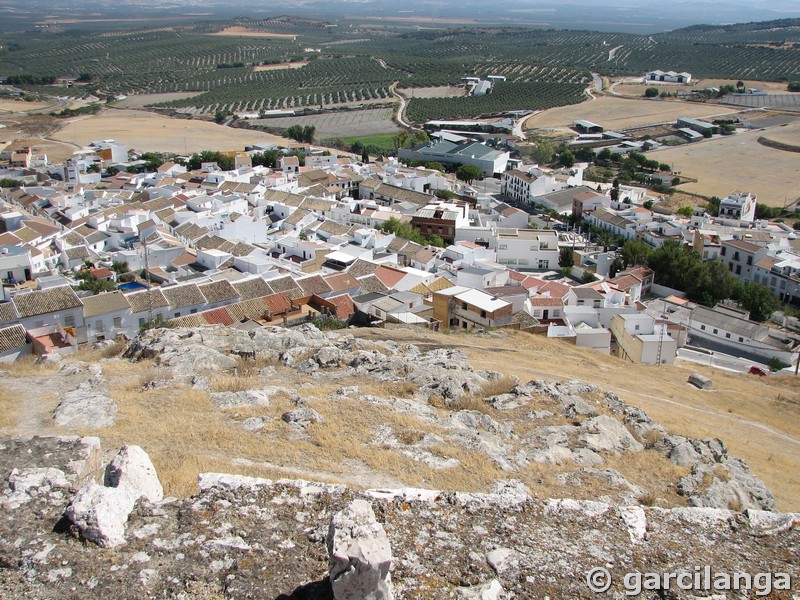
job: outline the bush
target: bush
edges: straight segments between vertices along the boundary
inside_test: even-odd
[[[645,89],[645,91],[644,96],[648,98],[653,98],[658,97],[660,93],[658,88],[652,87]]]
[[[773,356],[768,362],[768,366],[771,372],[776,372],[781,370],[789,366],[781,361],[781,360]]]

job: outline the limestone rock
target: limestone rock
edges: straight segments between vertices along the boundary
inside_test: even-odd
[[[689,383],[700,389],[707,390],[712,389],[713,385],[712,380],[698,373],[692,373],[688,379],[688,383]]]
[[[467,600],[500,600],[506,597],[503,587],[497,579],[493,579],[487,583],[475,586],[457,588],[457,592],[460,598]]]
[[[80,428],[100,428],[110,426],[114,424],[117,412],[117,406],[106,394],[102,389],[92,382],[83,382],[74,390],[63,394],[54,413],[54,418],[56,425]]]
[[[585,432],[578,437],[591,450],[599,452],[603,451],[620,452],[627,451],[640,452],[645,448],[631,434],[620,421],[607,415],[600,416],[588,419],[582,423],[581,428]]]
[[[136,499],[130,488],[112,488],[104,487],[94,483],[89,483],[80,489],[66,510],[65,515],[71,522],[77,526],[84,538],[106,548],[114,547],[125,543],[125,527],[129,515],[133,509]]]
[[[312,424],[319,424],[323,423],[323,417],[316,411],[307,407],[302,407],[284,413],[281,418],[285,422],[291,425],[295,425],[304,429],[308,427]]]
[[[88,483],[79,490],[63,514],[76,525],[85,539],[95,542],[100,546],[109,548],[125,543],[125,527],[129,516],[139,498],[144,497],[154,503],[163,499],[163,490],[149,456],[139,446],[125,446],[107,467],[105,476],[106,482],[110,487],[104,487],[92,482]]]
[[[137,497],[143,496],[152,502],[157,502],[163,499],[163,490],[155,469],[148,455],[141,447],[134,445],[128,445],[123,447],[117,455],[107,467],[105,475],[105,483],[107,487],[118,488],[127,487],[133,490]]]
[[[392,561],[391,550],[388,539],[382,525],[377,522],[371,505],[365,500],[355,499],[345,509],[335,514],[330,524],[327,539],[327,546],[329,557],[329,577],[336,600],[389,600],[393,598],[390,570]]]

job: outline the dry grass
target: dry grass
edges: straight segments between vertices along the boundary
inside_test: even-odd
[[[671,122],[682,116],[700,118],[721,114],[728,114],[739,110],[679,101],[661,101],[639,100],[604,96],[594,100],[575,105],[551,109],[531,116],[524,124],[524,129],[529,130],[537,129],[570,128],[577,119],[586,119],[597,123],[608,129],[625,129],[666,122]]]
[[[12,394],[5,386],[0,387],[0,428],[4,429],[14,427],[17,423],[21,414],[19,403],[19,398]]]
[[[36,363],[38,357],[33,355],[29,355],[11,363],[0,363],[0,373],[8,377],[29,377],[51,375],[56,373],[60,368],[57,364],[51,363]]]
[[[308,64],[308,61],[302,61],[298,62],[292,62],[275,64],[263,65],[258,65],[253,68],[254,72],[263,71],[283,70],[288,69],[295,69],[300,68]]]
[[[676,494],[675,485],[679,479],[685,476],[690,472],[690,468],[678,466],[671,462],[661,454],[652,450],[645,450],[637,453],[629,452],[614,456],[606,456],[608,468],[616,469],[630,482],[640,487],[655,498],[652,504],[660,504],[659,499],[666,500],[666,505],[685,505],[685,498]]]
[[[776,140],[781,139],[781,128],[773,128],[765,132],[754,130],[720,138],[677,147],[658,150],[647,154],[651,159],[671,165],[676,172],[699,180],[695,183],[682,184],[678,189],[702,195],[724,197],[736,190],[748,191],[758,196],[758,201],[770,206],[784,206],[787,199],[791,201],[798,197],[797,179],[800,174],[798,167],[798,154],[767,147],[757,143],[758,137],[763,136]]]
[[[220,31],[208,35],[223,36],[240,36],[247,37],[270,38],[290,39],[294,40],[297,36],[293,34],[286,34],[260,31],[241,26],[229,26]]]

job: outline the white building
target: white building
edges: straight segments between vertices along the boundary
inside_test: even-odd
[[[726,219],[753,222],[755,218],[756,204],[756,197],[748,193],[734,192],[720,202],[718,217]]]
[[[692,76],[689,72],[682,72],[654,70],[647,73],[645,77],[645,83],[690,83]]]
[[[496,249],[498,263],[513,269],[524,270],[544,270],[557,269],[559,256],[558,233],[553,230],[515,229],[506,229],[500,228],[491,230],[493,234],[490,240],[490,248]]]

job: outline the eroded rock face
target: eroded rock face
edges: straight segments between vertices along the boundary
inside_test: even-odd
[[[337,513],[332,519],[328,533],[327,546],[329,557],[329,576],[334,596],[338,600],[391,600],[393,596],[390,571],[392,560],[392,554],[388,539],[382,525],[378,523],[371,505],[363,499],[353,500],[344,510]]]
[[[576,598],[592,598],[585,584],[586,573],[598,564],[607,566],[617,582],[629,571],[671,571],[678,547],[681,561],[690,565],[713,565],[716,572],[774,572],[778,564],[793,577],[795,588],[779,597],[797,595],[800,567],[792,558],[800,544],[800,515],[751,510],[741,512],[709,507],[654,508],[566,498],[545,500],[531,498],[526,487],[513,479],[498,482],[492,493],[470,493],[404,488],[358,492],[341,486],[292,480],[275,481],[224,474],[201,474],[195,496],[156,502],[136,501],[125,522],[116,512],[129,498],[120,496],[132,474],[134,453],[129,450],[117,462],[120,487],[84,486],[71,506],[87,505],[85,533],[96,526],[98,540],[123,541],[110,550],[86,543],[57,523],[74,491],[63,482],[76,481],[74,473],[85,470],[86,445],[77,438],[34,438],[23,442],[0,439],[1,502],[24,491],[28,500],[0,511],[0,597],[31,597],[74,600],[91,597],[132,600],[151,595],[169,599],[206,598],[383,598],[389,571],[396,598]],[[625,595],[617,583],[607,597]],[[692,594],[674,594],[676,600],[688,600]],[[596,475],[616,478],[615,472],[603,471]],[[327,566],[334,577],[320,579]]]
[[[93,482],[88,483],[80,489],[63,514],[76,526],[84,538],[106,548],[114,547],[125,543],[125,528],[130,514],[139,498],[145,498],[152,502],[157,502],[163,499],[163,490],[149,456],[139,446],[125,446],[107,467],[105,475],[106,486],[101,486]]]
[[[88,381],[80,384],[77,389],[63,394],[53,416],[56,425],[73,427],[83,429],[108,427],[114,424],[117,412],[117,406],[99,386],[100,382],[96,381]]]

